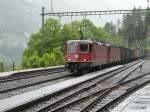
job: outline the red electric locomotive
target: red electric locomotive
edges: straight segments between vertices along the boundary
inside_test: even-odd
[[[120,60],[120,49],[113,47],[110,46],[110,45],[99,42],[97,42],[89,40],[70,40],[66,42],[65,49],[65,60],[66,64],[65,65],[68,70],[75,73],[81,73],[88,70],[96,69],[102,66],[110,63],[119,62]]]
[[[126,63],[144,57],[146,53],[147,52],[141,49],[131,49],[120,47],[115,47],[111,45],[89,40],[70,40],[66,42],[65,47],[65,65],[68,70],[75,73],[83,73],[94,69],[98,69],[104,65],[115,65],[119,63]]]

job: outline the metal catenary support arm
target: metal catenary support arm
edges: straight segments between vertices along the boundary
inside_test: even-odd
[[[44,13],[44,15],[53,16],[62,16],[60,17],[65,16],[72,16],[70,17],[75,16],[85,16],[100,15],[111,15],[120,14],[135,13],[140,13],[145,14],[149,12],[150,12],[150,9],[137,9],[135,10],[114,10],[100,11],[86,11],[72,12],[52,12]]]

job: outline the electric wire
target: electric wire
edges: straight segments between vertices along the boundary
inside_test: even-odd
[[[101,0],[97,0],[102,6],[108,10],[110,10],[105,3]]]
[[[131,5],[133,4],[128,0],[125,1],[132,7],[135,5]]]

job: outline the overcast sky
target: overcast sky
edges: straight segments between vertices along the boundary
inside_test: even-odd
[[[148,4],[147,5],[147,0],[53,0],[53,5],[54,11],[58,11],[56,12],[63,11],[77,11],[94,10],[109,10],[126,9],[133,9],[133,7],[136,7],[147,8]],[[91,19],[96,25],[100,25],[102,26],[107,22],[113,21],[115,24],[117,20],[122,18],[122,16],[120,15],[115,15],[113,16],[101,16],[100,18],[97,16],[87,17],[87,19]],[[47,11],[48,10],[50,9],[51,0],[27,0],[30,1],[34,1],[33,3],[39,7],[45,6]],[[62,18],[62,22],[69,22],[72,20],[69,18]],[[77,19],[79,18],[73,18],[73,20]]]
[[[70,10],[74,11],[89,10],[106,10],[110,9],[108,10],[115,9],[131,9],[135,6],[136,7],[141,7],[143,8],[147,7],[147,0],[53,0],[54,9],[58,11],[66,11]],[[40,4],[38,5],[44,6],[48,8],[50,7],[50,4],[51,0],[27,0],[30,1],[35,1],[35,2]],[[60,5],[62,6],[61,8],[63,9],[59,9]]]

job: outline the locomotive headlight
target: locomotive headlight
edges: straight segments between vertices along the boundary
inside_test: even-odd
[[[80,56],[77,54],[75,54],[75,58],[78,58]]]
[[[83,59],[83,61],[86,61],[86,59]]]

